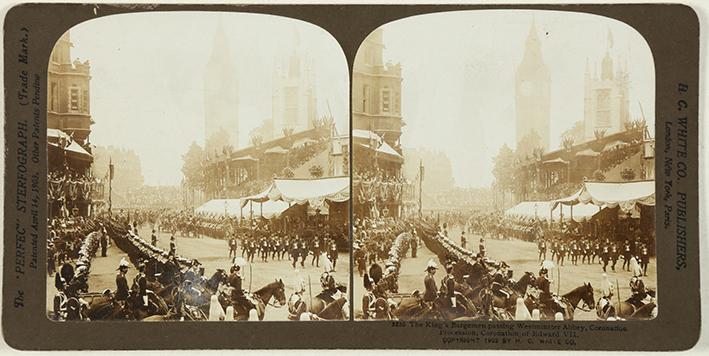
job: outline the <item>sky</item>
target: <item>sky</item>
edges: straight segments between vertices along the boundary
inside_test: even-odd
[[[72,59],[89,60],[91,65],[91,112],[94,122],[90,139],[94,145],[123,147],[134,150],[141,160],[145,185],[178,185],[181,180],[182,156],[194,140],[203,147],[204,135],[203,77],[219,18],[230,41],[231,52],[239,75],[240,104],[237,110],[240,121],[239,141],[243,147],[249,143],[248,133],[271,116],[271,79],[274,62],[292,49],[297,32],[304,52],[312,58],[316,76],[315,82],[319,116],[327,114],[329,105],[340,133],[346,133],[349,128],[349,84],[347,64],[342,50],[331,35],[317,26],[297,20],[269,15],[207,12],[158,12],[108,16],[84,22],[71,29]]]
[[[560,135],[578,121],[583,120],[584,90],[584,76],[587,58],[592,69],[595,62],[600,70],[600,63],[606,52],[609,30],[613,38],[613,46],[609,52],[615,64],[628,63],[630,118],[645,117],[649,125],[654,125],[655,89],[654,64],[649,46],[639,33],[624,23],[601,16],[567,12],[519,10],[485,10],[452,12],[415,16],[382,25],[385,47],[384,60],[402,64],[402,115],[406,123],[401,140],[404,147],[424,147],[445,152],[450,157],[456,186],[469,187],[485,187],[493,183],[492,158],[503,144],[515,148],[515,71],[521,61],[527,36],[534,20],[541,43],[543,58],[551,75],[550,150],[557,149],[561,142]]]

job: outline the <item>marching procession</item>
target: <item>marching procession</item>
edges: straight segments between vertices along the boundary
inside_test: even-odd
[[[433,219],[398,222],[399,227],[380,228],[390,232],[387,241],[383,241],[383,235],[373,235],[378,244],[387,244],[391,246],[387,257],[371,263],[369,269],[362,274],[364,287],[361,309],[361,319],[416,319],[460,320],[473,319],[506,320],[541,320],[600,319],[605,320],[650,319],[657,313],[654,289],[645,286],[643,270],[633,256],[629,260],[631,274],[626,275],[627,280],[625,289],[629,290],[628,298],[624,300],[619,299],[617,285],[612,284],[606,273],[597,275],[596,282],[582,281],[566,294],[555,293],[552,287],[555,283],[553,277],[562,267],[547,259],[541,260],[535,269],[517,275],[511,265],[502,260],[496,260],[486,253],[485,240],[481,237],[477,252],[471,252],[448,238],[448,230],[454,228],[446,223],[439,225]],[[419,240],[423,243],[418,252],[430,251],[432,255],[428,260],[418,259],[412,252],[410,260],[405,256],[411,247],[419,244]],[[402,269],[411,270],[405,265],[414,263],[426,273],[422,277],[406,276]],[[371,238],[363,232],[354,242],[366,251],[366,246],[372,245]],[[573,267],[564,268],[565,273],[574,273]],[[462,225],[460,229],[463,236],[468,226]],[[439,269],[445,274],[439,277],[436,273]],[[403,290],[402,283],[413,288]],[[500,244],[508,244],[513,241],[499,241]],[[526,243],[527,248],[534,247],[532,243]],[[526,254],[533,257],[536,251]],[[355,257],[359,253],[355,245]],[[415,234],[417,230],[420,235],[418,239]],[[386,266],[382,271],[380,263]]]
[[[82,219],[73,223],[85,229],[68,231],[67,222],[54,221],[50,227],[50,247],[56,252],[49,255],[49,265],[61,266],[56,271],[50,270],[57,293],[52,298],[51,318],[60,320],[274,320],[265,316],[267,309],[276,312],[281,309],[288,312],[282,316],[288,320],[317,320],[342,319],[349,315],[346,292],[346,271],[335,274],[339,253],[337,241],[344,239],[337,227],[315,226],[298,230],[303,237],[268,230],[273,226],[263,222],[242,226],[224,219],[175,213],[140,210],[120,213],[112,218]],[[179,245],[193,242],[223,246],[221,257],[214,255],[227,264],[207,263],[215,267],[212,276],[206,274],[207,268],[196,258],[186,258],[179,254],[191,254]],[[258,289],[250,292],[245,280],[252,284],[254,264],[283,261],[280,265],[288,265],[290,272]],[[107,285],[101,278],[96,278],[102,289],[98,293],[94,283],[95,273],[91,273],[92,260],[101,262],[111,244],[117,248],[109,250],[120,254],[114,286]],[[200,221],[199,231],[224,228],[225,224],[236,227],[223,235],[229,239],[217,239],[207,236],[199,239],[188,233],[195,230],[191,223],[178,223],[184,230],[167,225],[166,221]],[[167,245],[157,235],[170,235]],[[316,231],[326,231],[322,237],[314,236]],[[316,292],[309,284],[312,273]],[[130,284],[127,277],[128,271],[134,275]],[[285,293],[292,288],[289,298]],[[307,299],[306,285],[310,291]]]

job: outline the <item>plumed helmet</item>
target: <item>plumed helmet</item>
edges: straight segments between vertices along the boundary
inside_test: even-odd
[[[119,261],[118,269],[125,268],[130,268],[130,265],[127,260],[124,259],[126,258],[121,258],[120,263]]]

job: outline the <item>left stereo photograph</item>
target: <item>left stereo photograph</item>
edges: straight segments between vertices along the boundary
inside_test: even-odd
[[[303,21],[270,15],[208,12],[152,12],[109,16],[88,21],[69,29],[57,40],[48,63],[47,97],[48,207],[46,316],[54,321],[114,321],[349,320],[350,242],[349,79],[347,61],[337,41],[327,31]]]

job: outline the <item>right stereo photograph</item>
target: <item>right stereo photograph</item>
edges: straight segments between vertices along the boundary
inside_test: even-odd
[[[649,320],[658,315],[655,237],[655,71],[652,53],[645,39],[629,25],[607,17],[573,12],[524,10],[483,10],[438,13],[402,19],[377,28],[362,42],[354,62],[352,85],[352,179],[354,318],[360,320]]]

